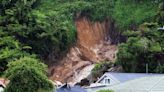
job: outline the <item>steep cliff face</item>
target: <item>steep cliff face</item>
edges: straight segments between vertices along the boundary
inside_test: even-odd
[[[118,42],[115,41],[119,38],[119,33],[114,29],[116,28],[114,24],[113,26],[113,21],[109,19],[102,22],[93,22],[88,19],[85,17],[79,17],[81,18],[77,18],[75,24],[76,22],[77,32],[77,46],[80,50],[84,58],[86,58],[86,59],[94,62],[94,63],[99,61],[105,58],[100,58],[101,54],[103,54],[102,51],[105,52],[106,52],[110,49],[115,51],[116,49],[114,44]],[[113,60],[113,56],[112,58],[110,54],[108,58],[109,61]],[[116,36],[118,37],[115,37]]]
[[[109,20],[106,20],[102,22],[93,22],[88,19],[85,17],[80,17],[75,20],[75,24],[77,29],[77,37],[76,46],[72,47],[66,57],[63,58],[63,60],[61,60],[59,64],[57,64],[54,66],[49,68],[49,71],[51,75],[49,79],[56,80],[63,82],[79,82],[80,80],[81,79],[88,76],[92,69],[94,64],[103,60],[112,61],[116,58],[117,47],[114,43],[119,39],[116,39],[119,34],[120,33],[116,32],[115,25],[113,25],[113,22]],[[83,74],[82,77],[81,76],[79,80],[79,74]]]
[[[98,49],[98,45],[99,45],[104,41],[105,41],[106,38],[107,40],[108,31],[108,27],[107,29],[106,24],[108,24],[108,22],[105,22],[107,21],[101,23],[99,22],[94,22],[94,23],[90,21],[85,17],[81,17],[83,18],[79,18],[76,20],[77,34],[77,45],[81,52],[82,52],[83,56],[89,60],[93,61],[97,61],[98,59],[98,57],[96,53],[97,53]]]

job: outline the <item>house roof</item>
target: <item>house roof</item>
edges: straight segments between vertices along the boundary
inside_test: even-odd
[[[138,78],[149,76],[157,75],[158,74],[153,74],[139,73],[112,73],[108,72],[103,75],[106,75],[112,77],[113,77],[119,81],[119,82],[123,82],[131,80]]]
[[[148,76],[160,75],[158,74],[153,74],[139,73],[116,73],[108,72],[104,74],[97,82],[98,82],[104,78],[106,76],[111,78],[116,81],[121,82],[121,83],[124,82],[135,79]]]
[[[98,88],[87,89],[87,92],[97,92],[98,90],[107,89],[113,90],[115,92],[164,92],[164,74],[157,74],[159,75],[152,76],[148,76],[139,78],[125,82],[117,85],[109,86]]]

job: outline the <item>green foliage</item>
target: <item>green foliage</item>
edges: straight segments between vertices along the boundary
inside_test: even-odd
[[[50,18],[49,22],[54,21],[56,22],[51,24],[55,24],[55,25],[60,28],[55,28],[56,30],[58,29],[73,30],[71,31],[67,31],[69,35],[70,38],[73,39],[75,37],[74,32],[75,34],[74,30],[75,30],[73,18],[76,18],[78,14],[79,15],[82,16],[86,16],[90,19],[94,21],[98,20],[101,21],[112,17],[113,21],[114,19],[120,27],[121,28],[133,27],[145,21],[149,21],[154,20],[154,17],[158,8],[158,5],[161,0],[156,1],[152,0],[151,1],[143,0],[145,1],[127,0],[126,2],[123,0],[82,0],[60,0],[62,1],[54,0],[56,1],[49,0],[45,0],[47,1],[42,1],[42,4],[36,14],[40,13],[39,15],[46,19],[47,21],[47,18]]]
[[[157,1],[153,0],[125,0],[127,1],[123,0],[117,0],[113,11],[114,11],[113,16],[117,23],[121,28],[134,28],[138,25],[142,23],[147,21],[148,22],[152,21],[153,19],[154,21],[154,17],[158,8],[158,3],[159,5],[160,0]],[[150,7],[147,7],[148,6]]]
[[[53,62],[65,55],[69,48],[76,40],[76,33],[75,22],[76,18],[83,17],[83,16],[87,17],[93,21],[102,21],[109,18],[116,22],[120,29],[121,30],[134,28],[141,23],[145,21],[154,21],[156,15],[156,19],[160,26],[164,25],[163,24],[163,8],[158,9],[158,4],[162,2],[162,0],[101,0],[0,0],[0,62],[0,75],[7,69],[6,65],[10,62],[21,58],[25,56],[30,57],[37,58],[37,56],[42,59],[47,59]],[[146,60],[146,62],[151,61],[156,61],[161,64],[163,52],[163,33],[160,31],[157,32],[153,29],[145,28],[144,30],[138,31],[128,31],[124,34],[127,34],[129,38],[127,43],[121,44],[119,48],[118,61],[122,61],[121,59],[128,61],[132,60],[134,62],[121,62],[129,67],[135,63],[136,66],[133,68],[131,72],[136,70],[136,68],[141,67],[146,67],[143,65],[141,66],[137,65],[136,61],[142,61]],[[104,72],[105,68],[101,70],[97,72]],[[149,64],[154,65],[154,62]],[[156,13],[157,9],[159,13]],[[164,5],[161,4],[160,7]],[[152,69],[154,70],[154,66]],[[140,72],[143,70],[139,70]]]
[[[25,51],[29,53],[34,53],[41,57],[40,58],[52,60],[56,60],[64,55],[76,39],[76,29],[74,24],[74,20],[78,17],[84,16],[88,17],[92,20],[96,21],[97,20],[101,21],[111,17],[121,26],[126,27],[135,25],[147,20],[153,17],[156,11],[158,4],[161,0],[155,3],[153,1],[149,2],[147,0],[141,1],[129,0],[125,2],[122,0],[66,0],[12,0],[1,0],[0,3],[1,8],[0,11],[0,33],[8,37],[15,39],[21,45],[21,49],[27,47]]]
[[[21,57],[25,56],[32,57],[36,57],[35,55],[31,55],[25,51],[29,49],[25,48],[22,48],[26,46],[21,45],[20,42],[13,37],[9,36],[7,36],[0,34],[1,38],[0,39],[0,64],[1,62],[0,67],[0,76],[7,68],[7,64],[12,61],[20,58]]]
[[[154,72],[163,73],[163,62],[164,58],[163,57],[164,47],[164,43],[163,38],[164,40],[164,35],[163,31],[161,31],[157,30],[157,28],[156,24],[153,23],[153,24],[146,23],[140,26],[144,27],[146,28],[141,28],[140,31],[132,32],[128,32],[124,33],[128,36],[128,39],[126,43],[123,43],[119,45],[119,51],[117,55],[117,63],[122,66],[125,72],[146,72],[146,64],[150,65],[149,66],[149,72],[154,73]]]
[[[74,25],[69,24],[73,24],[73,13],[71,13],[72,15],[68,15],[67,16],[68,12],[73,12],[76,10],[71,10],[72,4],[71,3],[64,6],[64,5],[60,4],[61,6],[62,7],[56,6],[57,1],[56,0],[54,4],[53,1],[49,2],[50,0],[46,1],[40,0],[1,0],[0,5],[1,6],[2,6],[0,10],[0,31],[7,36],[10,36],[20,42],[20,44],[31,48],[28,48],[27,52],[31,53],[35,53],[39,55],[41,57],[46,58],[50,55],[54,55],[55,59],[60,57],[67,50],[69,46],[75,39],[75,30]],[[78,7],[79,4],[76,4],[75,8],[79,8]],[[64,11],[61,11],[65,9],[68,9]],[[53,6],[51,6],[51,3],[53,4]],[[50,5],[48,5],[46,4],[50,4]],[[55,4],[56,7],[54,7]],[[46,5],[45,7],[43,6]],[[46,8],[51,8],[49,9]],[[46,10],[51,10],[49,11]]]
[[[158,25],[163,26],[164,24],[164,0],[163,3],[162,2],[159,6],[159,9],[156,15],[156,21],[160,24]]]
[[[9,67],[6,72],[6,76],[10,81],[5,90],[5,92],[53,92],[53,86],[51,82],[48,79],[46,75],[47,66],[42,63],[38,62],[40,61],[34,58],[24,57],[8,64],[8,68]]]
[[[112,90],[99,90],[101,91],[96,91],[99,92],[115,92]]]
[[[36,22],[38,25],[43,31],[36,35],[37,37],[38,35],[40,39],[38,39],[38,41],[42,40],[43,41],[39,44],[34,41],[32,44],[34,47],[36,52],[41,50],[43,52],[39,52],[37,53],[41,53],[44,55],[51,54],[55,55],[59,58],[60,55],[62,55],[64,54],[60,52],[66,52],[69,47],[75,40],[76,35],[74,21],[74,17],[75,13],[82,10],[86,6],[90,6],[86,3],[81,1],[71,2],[73,1],[68,1],[62,0],[64,1],[60,1],[54,0],[56,1],[50,0],[42,0],[41,3],[41,5],[36,9],[32,11],[32,14],[35,16]],[[42,46],[42,47],[40,46],[41,44]]]
[[[81,12],[92,20],[94,21],[99,20],[97,21],[102,21],[112,16],[114,12],[115,2],[115,0],[83,0],[85,1],[91,5],[91,7],[88,7],[84,10]]]
[[[156,72],[159,73],[164,73],[164,65],[158,65],[156,69]]]

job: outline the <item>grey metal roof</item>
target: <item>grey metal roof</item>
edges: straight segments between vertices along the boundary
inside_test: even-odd
[[[149,76],[157,75],[158,74],[153,74],[139,73],[114,73],[108,72],[104,74],[107,76],[111,76],[111,75],[119,81],[122,82],[124,82],[138,78]]]
[[[162,74],[157,74],[159,75],[151,76],[143,77],[128,81],[117,85],[102,87],[101,88],[87,89],[87,92],[98,92],[96,91],[104,89],[108,90],[106,89],[114,90],[114,92],[164,92],[164,75]]]

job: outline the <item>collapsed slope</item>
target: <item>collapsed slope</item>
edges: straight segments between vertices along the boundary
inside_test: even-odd
[[[57,64],[56,65],[49,68],[50,78],[50,79],[59,81],[64,82],[74,82],[74,83],[78,82],[89,75],[92,69],[94,64],[96,63],[104,60],[111,61],[115,60],[116,57],[117,47],[114,43],[117,43],[118,40],[115,39],[119,39],[119,34],[116,30],[113,21],[109,20],[109,19],[102,22],[97,22],[99,21],[94,22],[90,21],[87,17],[78,17],[80,18],[76,18],[75,23],[77,31],[77,38],[76,45],[70,49],[69,54],[68,52],[66,57],[65,57]],[[79,73],[82,74],[83,74],[81,78],[79,80]],[[112,37],[115,38],[113,41]]]

